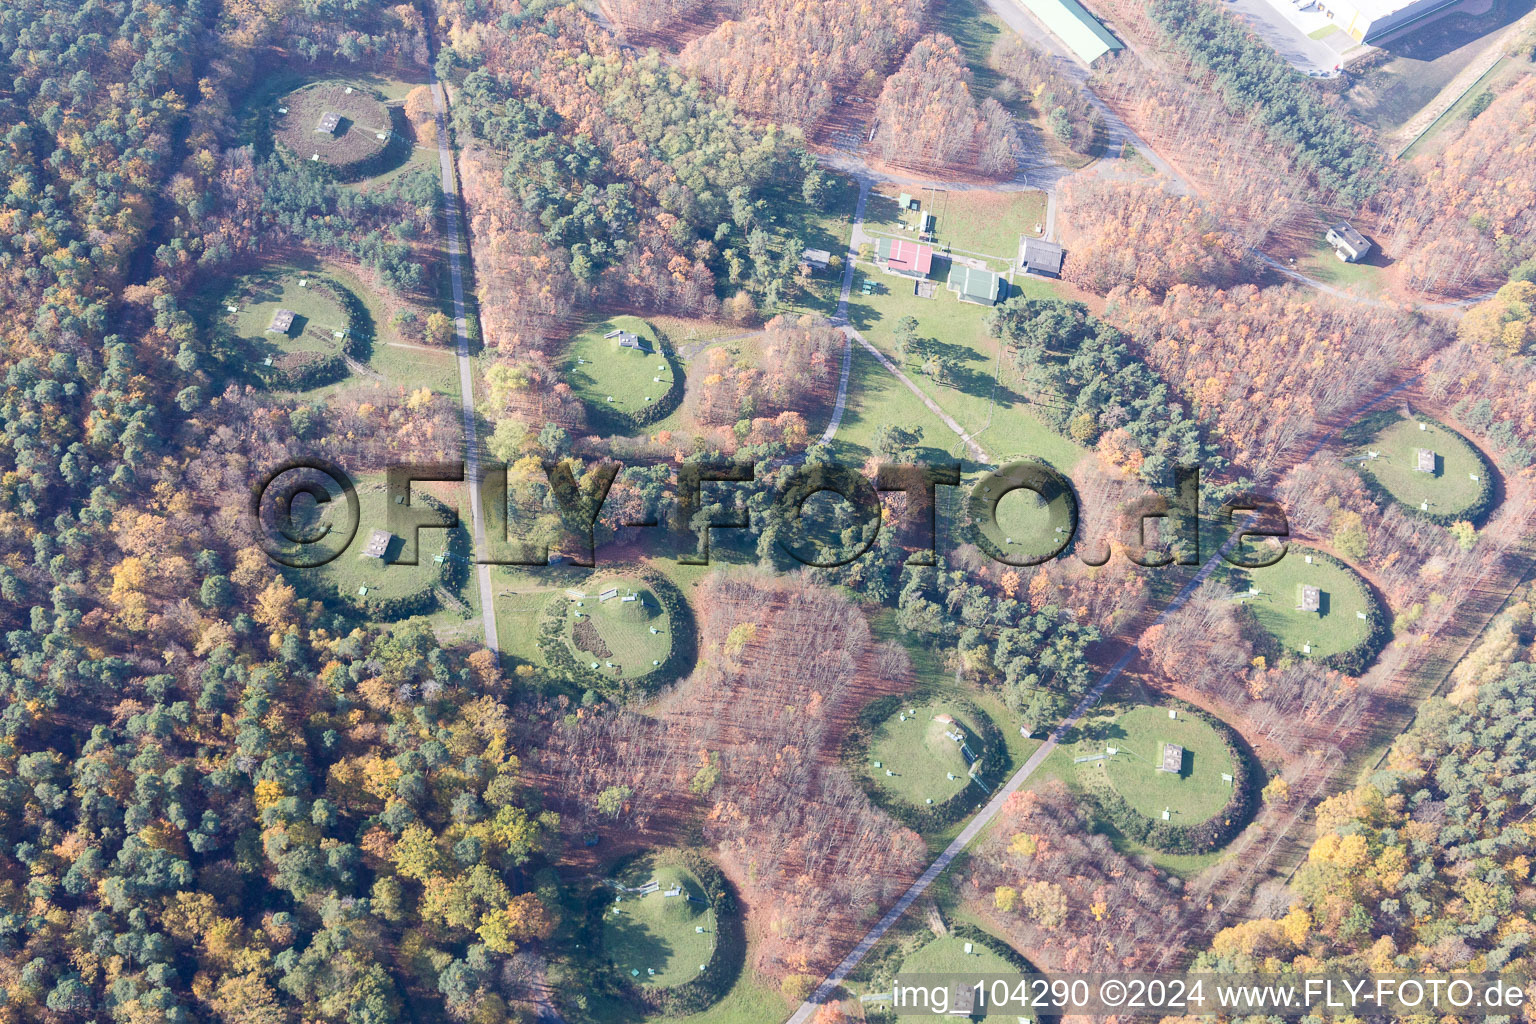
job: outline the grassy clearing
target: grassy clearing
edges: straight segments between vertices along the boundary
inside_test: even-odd
[[[671,646],[670,624],[664,609],[651,591],[626,577],[596,577],[582,589],[585,598],[567,599],[565,639],[578,661],[619,678],[635,678],[651,672],[657,663],[665,661]],[[612,588],[618,595],[602,601],[599,596]]]
[[[976,191],[951,191],[938,194],[934,205],[936,241],[941,250],[953,250],[972,255],[985,255],[998,264],[1005,264],[1017,258],[1020,236],[1039,237],[1045,224],[1047,201],[1045,193],[1037,191],[999,193]]]
[[[627,888],[639,888],[654,880],[660,888],[643,896],[625,892],[603,913],[603,950],[621,973],[637,983],[665,989],[692,980],[713,956],[716,938],[716,919],[697,877],[683,865],[645,856],[630,862],[616,880]],[[664,893],[681,889],[678,895],[668,896]]]
[[[1367,456],[1356,463],[1360,472],[1376,480],[1400,503],[1416,511],[1426,504],[1429,512],[1442,515],[1455,515],[1473,506],[1482,493],[1488,471],[1483,459],[1467,441],[1454,431],[1433,420],[1418,418],[1400,418],[1379,430],[1358,454]],[[1427,449],[1435,453],[1435,473],[1420,472],[1416,469],[1418,449]],[[1371,451],[1378,453],[1375,459],[1368,457]]]
[[[861,262],[849,308],[849,319],[871,342],[906,372],[921,389],[978,440],[995,461],[1005,462],[1018,457],[1041,458],[1065,472],[1088,452],[1047,427],[1027,405],[1020,375],[985,326],[988,307],[960,301],[941,286],[933,299],[916,297],[908,279],[884,274]],[[907,315],[917,320],[918,351],[903,357],[895,348],[895,325]],[[922,372],[920,362],[929,354],[949,361],[949,371],[943,381]],[[1051,294],[1049,284],[1021,278],[1016,286],[1026,295]],[[862,295],[858,281],[867,277],[875,283],[872,295]],[[948,446],[954,435],[946,427],[943,445]]]
[[[952,250],[970,255],[987,256],[994,269],[1005,269],[1017,256],[1020,236],[1038,236],[1044,224],[1047,204],[1044,192],[993,192],[978,190],[956,191],[883,183],[875,185],[866,203],[865,228],[872,234],[918,239],[917,231],[907,229],[919,227],[922,212],[934,215],[932,243],[937,252]],[[899,196],[905,192],[920,203],[921,211],[900,208]]]
[[[401,302],[390,302],[363,283],[357,275],[340,266],[326,264],[323,271],[351,290],[366,307],[374,323],[375,339],[366,363],[372,369],[384,377],[387,384],[415,389],[423,387],[457,399],[460,392],[455,350],[449,348],[437,349],[407,339],[393,322],[394,313],[407,308],[423,322],[432,310]]]
[[[944,701],[938,701],[900,710],[880,725],[871,738],[866,771],[878,785],[915,806],[941,803],[970,786],[969,764],[953,734],[961,734],[973,753],[979,754],[981,747],[973,715]],[[951,724],[935,720],[942,715],[952,718]]]
[[[1177,824],[1195,825],[1216,815],[1230,799],[1231,787],[1221,776],[1234,774],[1235,767],[1219,734],[1206,722],[1186,716],[1171,720],[1165,708],[1142,706],[1127,711],[1095,730],[1094,738],[1101,743],[1100,752],[1111,746],[1119,752],[1115,756],[1077,765],[1079,773],[1102,774],[1134,809],[1155,820],[1167,808]],[[1184,747],[1182,770],[1178,773],[1159,771],[1165,743]]]
[[[348,328],[348,317],[335,297],[319,284],[316,273],[287,267],[255,272],[237,279],[223,299],[222,317],[256,377],[264,377],[267,368],[292,374],[311,363],[334,358],[342,349],[346,338],[336,336]],[[295,314],[286,331],[272,330],[273,318],[282,309]]]
[[[333,590],[340,600],[353,605],[365,597],[395,599],[433,588],[439,579],[441,568],[438,558],[446,557],[448,532],[440,529],[421,529],[417,546],[409,536],[394,536],[384,559],[361,556],[375,529],[387,529],[388,500],[382,473],[358,478],[355,484],[361,513],[356,533],[344,551],[323,567],[290,570]],[[346,505],[337,490],[328,504],[315,506],[309,498],[295,501],[295,516],[305,528],[323,524],[340,531],[346,524]],[[459,496],[445,491],[437,496],[451,507]],[[432,484],[416,483],[411,489],[432,493]],[[456,530],[466,535],[463,523]],[[402,563],[414,558],[416,565]]]
[[[1017,970],[1008,961],[984,944],[950,936],[938,937],[920,948],[904,960],[900,969],[901,974],[956,975],[951,987],[963,978],[993,975],[1017,975]],[[942,1024],[960,1019],[953,1015],[934,1015],[903,1016],[901,1020],[921,1024]],[[983,1019],[1002,1020],[1016,1015],[1011,1013],[986,1014]],[[973,951],[966,953],[967,943],[971,945]]]
[[[553,589],[527,592],[499,592],[495,598],[495,606],[498,637],[501,653],[522,662],[541,666],[546,663],[538,646],[538,623],[543,609],[554,595]]]
[[[1379,252],[1372,252],[1365,262],[1351,263],[1338,259],[1331,246],[1320,240],[1315,247],[1297,261],[1293,267],[1298,271],[1336,287],[1369,296],[1383,294],[1387,289],[1388,284],[1383,267],[1371,261],[1379,258]]]
[[[573,390],[594,408],[632,415],[658,402],[671,386],[672,373],[658,349],[655,333],[645,321],[633,316],[617,316],[591,326],[573,339],[567,351],[566,377]],[[646,347],[645,351],[620,346],[618,337],[604,337],[615,330],[638,335]]]
[[[307,84],[281,97],[273,116],[274,137],[298,159],[307,160],[317,157],[320,162],[332,165],[352,164],[378,154],[386,147],[391,125],[390,115],[380,94],[359,81],[331,79]],[[333,133],[322,132],[316,127],[327,112],[339,115],[340,121]]]
[[[922,442],[918,449],[919,460],[950,461],[965,456],[966,449],[958,437],[924,405],[920,399],[861,346],[855,344],[853,348],[846,408],[838,431],[832,444],[839,458],[855,464],[861,463],[874,453],[873,440],[876,432],[882,425],[893,424],[922,429]]]
[[[1246,572],[1258,595],[1241,597],[1252,609],[1260,625],[1290,651],[1320,659],[1349,650],[1365,641],[1369,635],[1368,622],[1358,616],[1367,612],[1373,599],[1364,582],[1355,573],[1328,560],[1315,557],[1313,552],[1293,542],[1282,559],[1271,566]],[[1299,585],[1316,586],[1322,591],[1320,612],[1299,611]]]
[[[1109,727],[1121,709],[1129,704],[1141,705],[1152,697],[1129,677],[1122,677],[1122,681],[1113,686],[1099,705],[1091,710],[1043,762],[1027,784],[1027,788],[1036,789],[1055,781],[1060,782],[1076,793],[1083,793],[1091,780],[1084,779],[1075,758],[1103,752],[1106,742],[1098,737],[1098,731]],[[1225,849],[1197,855],[1170,854],[1143,845],[1124,836],[1108,822],[1095,818],[1094,831],[1105,836],[1121,854],[1144,860],[1160,869],[1185,877],[1191,877],[1223,859],[1228,854]],[[1160,817],[1162,806],[1172,806],[1166,802],[1155,808]],[[1163,721],[1167,721],[1166,711],[1162,711]]]

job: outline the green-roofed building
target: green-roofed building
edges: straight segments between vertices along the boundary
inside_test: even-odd
[[[947,287],[957,293],[958,298],[962,301],[989,306],[996,304],[1006,283],[1000,275],[990,271],[970,266],[954,263],[951,268]]]
[[[1047,29],[1064,43],[1086,64],[1091,64],[1106,53],[1123,49],[1123,44],[1117,39],[1088,11],[1076,0],[1022,0],[1024,7],[1045,25]]]

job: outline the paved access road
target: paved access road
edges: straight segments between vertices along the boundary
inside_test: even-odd
[[[461,206],[456,182],[454,156],[448,140],[446,91],[429,68],[431,91],[433,97],[448,247],[461,400],[467,484],[469,488],[474,549],[477,554],[486,550],[486,536],[479,484],[482,472],[481,453],[474,404],[475,365],[470,356],[462,262],[464,257],[461,241]],[[500,656],[489,564],[480,563],[475,566],[486,647]]]

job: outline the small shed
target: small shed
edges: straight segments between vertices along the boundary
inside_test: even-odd
[[[1164,742],[1161,763],[1158,767],[1160,771],[1177,774],[1182,771],[1184,759],[1184,748],[1179,745]]]
[[[319,133],[334,135],[339,127],[341,116],[336,112],[326,111],[322,115],[315,130]]]
[[[1319,612],[1321,605],[1321,592],[1319,587],[1303,584],[1298,584],[1298,601],[1297,610],[1307,612]]]
[[[292,328],[296,315],[293,311],[286,309],[278,309],[273,315],[267,331],[271,333],[288,334]]]
[[[618,596],[618,591],[616,587],[609,587],[601,591],[598,596],[600,603],[604,603]]]
[[[1437,465],[1437,454],[1432,450],[1424,448],[1418,448],[1416,454],[1416,471],[1433,475],[1436,471]]]
[[[807,273],[824,270],[829,268],[832,256],[828,250],[807,248],[803,250],[800,266]]]
[[[648,342],[635,333],[625,331],[618,334],[618,344],[620,348],[629,349],[649,353],[650,347]]]
[[[388,530],[376,529],[372,533],[360,556],[384,560],[394,535]]]
[[[1022,237],[1019,259],[1020,271],[1050,277],[1060,277],[1064,259],[1064,250],[1061,245],[1040,238]]]
[[[899,208],[904,211],[915,209],[918,205],[911,194],[903,192],[899,194],[898,203]]]
[[[976,985],[962,982],[955,985],[947,1013],[951,1016],[968,1017],[972,1016],[976,1010]]]

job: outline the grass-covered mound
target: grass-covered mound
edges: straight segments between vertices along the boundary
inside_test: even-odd
[[[1081,772],[1103,771],[1107,781],[1136,812],[1159,820],[1165,808],[1179,824],[1196,824],[1216,816],[1229,800],[1232,785],[1222,775],[1236,776],[1234,760],[1223,737],[1205,720],[1185,713],[1171,720],[1163,707],[1136,707],[1116,717],[1105,729],[1104,744],[1117,750],[1115,755],[1078,765]],[[1178,772],[1160,770],[1166,744],[1183,748]]]
[[[682,372],[668,356],[651,324],[635,316],[617,316],[591,326],[573,338],[568,348],[565,372],[567,382],[588,407],[590,417],[597,426],[618,430],[635,430],[668,416],[677,406],[683,395]]]
[[[1028,968],[1026,962],[1011,950],[1005,953],[992,945],[996,940],[974,929],[957,929],[950,934],[934,938],[907,956],[900,965],[897,975],[950,975],[951,1000],[953,987],[967,979],[997,976],[1016,976]],[[946,1024],[968,1018],[957,1014],[952,1003],[949,1015],[905,1014],[895,1019],[916,1024]],[[994,1013],[982,1013],[980,1008],[969,1018],[1013,1021],[1019,1012],[1017,1008],[1001,1007]]]
[[[387,530],[388,491],[381,477],[360,479],[356,485],[360,509],[359,525],[355,535],[339,556],[323,566],[290,570],[304,575],[305,582],[316,585],[323,600],[335,600],[372,620],[395,620],[432,611],[439,604],[435,589],[441,584],[450,594],[460,591],[466,578],[470,550],[468,534],[462,522],[455,530],[421,529],[415,565],[403,564],[400,559],[411,555],[407,537],[392,535],[382,558],[363,555],[375,530]],[[346,503],[335,498],[326,505],[315,505],[308,498],[296,501],[295,516],[302,524],[330,524],[335,531],[345,530]],[[411,497],[412,506],[432,506],[441,511],[443,506],[416,486]]]
[[[916,807],[942,803],[973,784],[970,775],[972,764],[978,762],[985,747],[971,713],[952,702],[940,701],[899,707],[874,729],[869,746],[868,774],[881,787]]]
[[[1405,415],[1394,411],[1375,414],[1352,430],[1352,437],[1361,441],[1349,459],[1373,491],[1442,526],[1464,519],[1478,524],[1492,508],[1496,495],[1494,472],[1482,454],[1457,432],[1422,415]],[[1434,467],[1420,466],[1419,451],[1428,452]]]
[[[1240,586],[1232,599],[1241,603],[1262,635],[1256,639],[1271,638],[1283,653],[1316,659],[1340,670],[1357,674],[1370,664],[1385,642],[1387,629],[1380,605],[1365,580],[1343,563],[1327,554],[1292,543],[1283,558],[1273,565],[1236,574]],[[1316,588],[1316,611],[1308,608],[1307,588]]]
[[[636,1020],[656,1014],[672,1017],[700,1013],[718,1002],[738,981],[745,957],[745,938],[735,894],[716,865],[697,849],[652,851],[623,860],[589,890],[579,933],[572,938],[573,953],[583,964],[586,981],[582,1019]],[[575,990],[560,995],[576,996]]]
[[[682,594],[663,575],[646,570],[596,573],[585,582],[573,585],[548,601],[539,627],[539,650],[550,669],[565,672],[576,685],[626,693],[650,692],[692,671],[697,651],[692,615]]]
[[[615,886],[612,903],[603,915],[603,949],[617,969],[638,984],[668,989],[696,978],[714,954],[717,932],[717,919],[699,879],[685,865],[648,856],[632,860],[612,880]]]
[[[986,713],[960,695],[921,692],[880,698],[865,706],[843,746],[844,759],[868,796],[896,819],[920,832],[935,832],[962,818],[987,798],[988,794],[1013,768],[1002,734]]]
[[[409,141],[399,136],[395,115],[376,91],[355,81],[329,79],[308,83],[278,98],[271,114],[273,137],[293,159],[318,162],[333,169],[344,178],[361,177],[384,169],[385,157],[394,149],[409,151]],[[320,130],[327,114],[336,114],[336,125],[332,131]]]
[[[337,382],[349,376],[348,356],[363,356],[371,346],[372,320],[357,297],[331,278],[289,268],[259,271],[242,277],[226,293],[216,328],[229,334],[230,348],[255,378],[274,390],[304,391]]]
[[[1074,767],[1086,798],[1123,836],[1158,850],[1178,854],[1204,854],[1225,846],[1250,821],[1261,785],[1261,773],[1240,736],[1226,724],[1189,705],[1172,700],[1163,706],[1138,706],[1116,713],[1106,710],[1086,719],[1079,728],[1082,738],[1075,744]],[[1169,745],[1183,749],[1166,763],[1175,770],[1162,770]]]
[[[671,645],[671,629],[666,612],[653,592],[634,577],[611,576],[596,578],[589,584],[566,595],[566,608],[564,638],[578,661],[584,661],[589,670],[618,678],[636,678],[650,674],[668,655]]]

